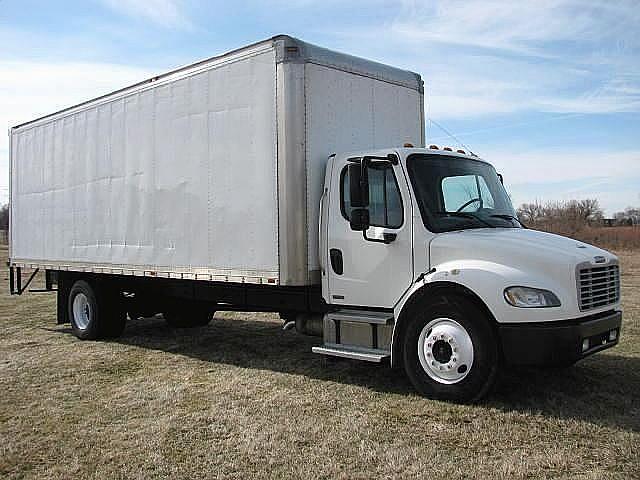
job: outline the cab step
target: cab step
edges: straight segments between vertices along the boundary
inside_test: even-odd
[[[318,354],[329,356],[339,357],[357,360],[366,361],[377,363],[382,363],[386,361],[390,358],[389,352],[384,350],[375,349],[352,346],[348,346],[333,344],[326,345],[312,347],[312,352]]]
[[[388,325],[392,323],[394,318],[392,312],[386,312],[362,310],[340,309],[326,314],[328,319],[335,321],[343,321],[364,323],[382,325]]]

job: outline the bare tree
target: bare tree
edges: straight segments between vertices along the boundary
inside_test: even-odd
[[[8,204],[6,204],[0,208],[0,230],[8,230],[9,226],[9,208]]]
[[[603,217],[603,212],[596,199],[585,199],[580,201],[576,200],[548,202],[544,204],[536,202],[521,205],[518,209],[518,216],[525,224],[533,228],[572,235],[588,226],[599,224]]]
[[[640,208],[628,207],[624,211],[616,212],[613,216],[617,224],[622,225],[640,225]]]
[[[536,223],[540,220],[543,215],[544,208],[541,204],[537,202],[531,203],[526,203],[521,205],[517,210],[517,214],[519,219],[526,224],[530,224],[532,225]]]

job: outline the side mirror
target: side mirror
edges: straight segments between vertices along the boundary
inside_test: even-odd
[[[356,208],[351,210],[350,228],[355,231],[366,231],[370,225],[369,210],[365,208]]]
[[[349,194],[351,207],[358,209],[367,207],[369,203],[369,192],[368,177],[366,165],[364,162],[359,162],[348,165],[349,183]]]

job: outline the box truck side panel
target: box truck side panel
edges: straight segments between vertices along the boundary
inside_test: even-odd
[[[407,142],[417,146],[423,146],[422,94],[419,90],[365,76],[307,62],[306,67],[306,145],[307,167],[308,265],[314,279],[319,282],[318,238],[317,231],[320,198],[323,186],[326,162],[328,153],[401,146]]]
[[[86,106],[55,117],[12,130],[12,180],[11,203],[13,222],[11,231],[12,261],[73,268],[135,269],[167,274],[198,274],[231,281],[260,281],[278,276],[276,101],[275,50],[262,47],[261,51],[234,61],[225,61],[198,72]]]

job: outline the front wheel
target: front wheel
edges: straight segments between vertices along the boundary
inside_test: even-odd
[[[462,402],[471,402],[479,400],[489,391],[496,379],[499,360],[499,353],[492,329],[486,314],[472,302],[462,297],[442,297],[426,305],[417,303],[408,313],[409,317],[403,343],[403,356],[405,370],[414,387],[423,395],[432,398]]]

